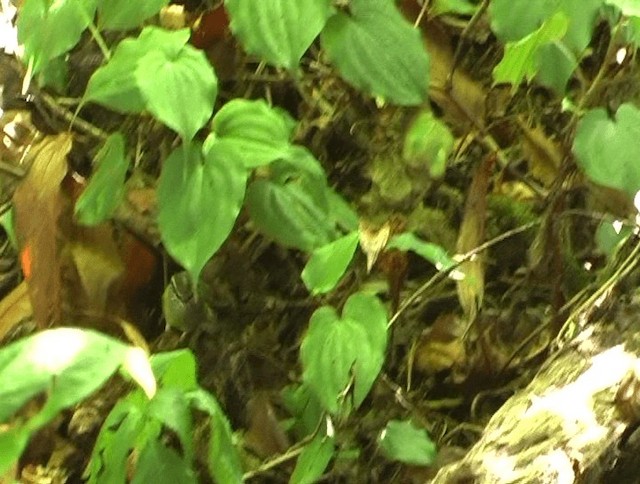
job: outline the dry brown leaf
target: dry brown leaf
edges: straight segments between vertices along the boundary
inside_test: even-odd
[[[463,218],[456,246],[457,253],[464,254],[483,244],[485,237],[485,228],[487,204],[487,194],[490,178],[495,161],[495,155],[488,155],[476,169],[467,196]],[[482,255],[477,255],[476,257],[461,264],[459,270],[466,276],[457,282],[458,299],[470,323],[474,320],[482,303],[484,292],[484,261]]]
[[[451,40],[449,35],[443,27],[436,22],[430,22],[424,27],[423,35],[430,58],[430,97],[442,110],[446,120],[461,130],[466,131],[471,127],[480,130],[484,127],[486,111],[485,102],[487,98],[487,93],[481,84],[475,81],[458,68],[452,76],[450,90],[447,85],[453,66],[454,51],[451,47]]]
[[[523,120],[518,117],[518,123],[522,132],[522,146],[523,152],[528,162],[529,170],[531,174],[542,182],[547,187],[551,187],[557,176],[564,157],[561,146],[549,138],[541,127],[529,128]]]
[[[0,340],[3,340],[8,333],[21,322],[32,316],[32,309],[28,294],[27,283],[23,281],[0,301]]]
[[[416,347],[414,366],[420,372],[428,374],[435,374],[441,371],[448,370],[455,366],[460,366],[466,357],[465,349],[462,337],[464,330],[464,323],[453,313],[447,313],[439,315],[430,328],[422,333]]]
[[[359,240],[360,246],[367,259],[367,272],[371,271],[381,253],[385,248],[391,234],[391,224],[387,221],[381,228],[375,229],[365,222],[361,221],[359,225]]]
[[[17,188],[13,197],[16,217],[16,232],[22,250],[28,250],[31,258],[31,269],[28,282],[35,323],[43,328],[61,320],[62,312],[62,293],[61,280],[62,266],[60,258],[63,241],[58,225],[59,218],[68,203],[61,191],[61,184],[68,171],[66,157],[72,146],[72,136],[68,133],[47,137],[32,147],[33,160],[32,165],[27,175]]]
[[[87,299],[83,309],[99,313],[117,313],[121,309],[118,305],[119,294],[115,294],[117,284],[122,278],[125,269],[114,236],[114,229],[106,223],[95,227],[80,227],[74,226],[70,235],[69,249],[72,262],[79,278],[79,285]]]

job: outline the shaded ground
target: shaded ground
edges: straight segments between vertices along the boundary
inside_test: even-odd
[[[575,171],[570,154],[573,118],[561,110],[561,100],[543,88],[527,87],[511,93],[510,87],[492,87],[491,72],[502,53],[483,21],[464,39],[460,19],[439,17],[422,26],[431,61],[431,107],[456,136],[455,149],[443,178],[434,180],[401,158],[404,134],[418,110],[377,105],[345,84],[323,61],[316,45],[303,61],[307,72],[298,83],[271,69],[260,67],[229,39],[218,40],[211,56],[223,81],[219,104],[234,98],[267,98],[301,122],[296,141],[308,147],[321,161],[333,185],[353,204],[373,232],[391,221],[453,253],[465,253],[489,241],[481,251],[484,297],[471,326],[461,308],[455,280],[438,276],[437,270],[415,255],[386,252],[369,275],[363,254],[338,288],[326,301],[310,297],[299,277],[306,260],[302,253],[285,249],[257,234],[243,213],[230,239],[204,270],[199,297],[176,290],[185,306],[188,330],[184,335],[164,330],[160,297],[167,280],[180,271],[164,255],[152,221],[155,209],[154,186],[162,151],[174,141],[172,133],[146,119],[114,115],[92,105],[80,110],[79,118],[105,133],[122,126],[145,155],[130,179],[127,203],[116,216],[115,228],[132,239],[133,261],[151,260],[150,266],[136,268],[139,278],[126,296],[141,331],[155,351],[190,346],[197,356],[202,384],[218,396],[235,429],[243,431],[247,462],[255,482],[287,482],[292,461],[270,468],[259,465],[283,453],[293,442],[279,423],[288,417],[279,392],[300,378],[299,345],[312,311],[322,304],[342,305],[347,296],[364,285],[378,284],[396,322],[384,372],[365,404],[338,432],[340,449],[361,448],[357,459],[337,459],[323,482],[420,482],[435,475],[438,467],[459,458],[479,439],[489,418],[516,390],[526,386],[546,359],[566,319],[614,272],[622,257],[605,266],[592,237],[604,211],[627,215],[627,207],[585,180]],[[27,469],[61,467],[74,483],[85,467],[90,444],[109,408],[126,389],[115,382],[90,401],[62,418],[34,443],[20,465]],[[34,90],[34,99],[27,103],[17,94],[21,73],[14,60],[4,57],[0,68],[5,79],[3,127],[15,119],[30,132],[52,133],[65,130],[74,107],[65,101],[80,96],[91,73],[102,61],[89,37],[70,56],[75,76],[65,97]],[[424,426],[439,447],[437,466],[419,469],[386,461],[378,453],[375,436],[388,420],[410,418]],[[618,70],[615,88],[597,89],[594,100],[614,106],[629,98],[638,70],[632,62]],[[75,126],[78,132],[69,162],[74,172],[88,176],[97,141],[96,134]],[[2,245],[3,291],[8,294],[21,279],[10,244]],[[593,79],[606,49],[608,35],[603,28],[594,38],[592,54],[584,63],[583,75]],[[0,325],[4,343],[30,331],[28,318],[6,319]],[[464,219],[487,220],[471,236],[461,237]],[[94,420],[80,431],[69,422],[93,408]],[[15,183],[10,175],[3,175],[3,200],[9,202]],[[61,437],[68,454],[56,461],[54,436]],[[7,153],[20,157],[21,141],[15,138]],[[633,279],[619,286],[621,295],[634,286]],[[97,325],[117,333],[107,320]],[[454,71],[455,49],[461,54]],[[97,323],[86,317],[88,327]]]

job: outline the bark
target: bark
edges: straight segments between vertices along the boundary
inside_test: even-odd
[[[508,400],[488,423],[480,439],[461,460],[442,468],[431,483],[602,483],[606,482],[625,483],[640,482],[640,464],[637,458],[640,439],[629,438],[640,413],[635,388],[639,388],[640,320],[638,308],[626,308],[615,316],[597,321],[584,330],[569,344],[550,358],[531,383]]]

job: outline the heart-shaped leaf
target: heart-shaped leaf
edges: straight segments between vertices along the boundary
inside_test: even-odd
[[[321,35],[322,44],[331,60],[346,80],[364,91],[401,105],[419,105],[427,99],[429,80],[429,58],[419,31],[413,27],[400,13],[390,0],[352,0],[349,5],[350,14],[340,12],[330,18]]]
[[[150,37],[155,40],[156,49],[141,58],[135,72],[136,82],[145,100],[146,108],[159,120],[180,134],[188,142],[207,121],[211,115],[217,94],[217,79],[210,63],[203,52],[196,49],[187,43],[191,32],[187,29],[172,32],[152,27],[147,27]]]
[[[196,143],[178,148],[165,160],[159,182],[158,191],[159,212],[158,222],[162,240],[167,250],[189,273],[195,286],[203,266],[227,238],[235,222],[243,202],[248,174],[240,162],[234,160],[220,147],[211,145],[203,157],[200,145]]]
[[[119,43],[108,63],[97,69],[90,78],[83,100],[96,102],[114,110],[124,113],[141,113],[146,107],[146,101],[140,90],[135,73],[139,63],[143,57],[154,51],[157,40],[154,29],[144,29],[136,39],[128,38]]]
[[[267,62],[276,66],[292,69],[297,66],[302,56],[323,28],[332,11],[331,0],[259,0],[226,0],[225,5],[231,20],[230,26],[235,35],[239,38],[247,51],[260,57]]]
[[[189,28],[171,32],[155,27],[145,27],[137,39],[128,39],[121,42],[109,62],[97,70],[90,79],[85,95],[85,100],[99,103],[116,110],[127,113],[148,110],[159,120],[180,134],[185,141],[190,141],[211,116],[217,93],[217,78],[205,54],[188,44],[190,33]]]
[[[335,414],[341,409],[340,398],[353,376],[354,379],[353,400],[356,407],[360,405],[370,390],[381,369],[384,360],[387,341],[387,320],[385,308],[375,296],[363,293],[357,293],[349,297],[345,305],[341,319],[332,307],[325,306],[315,311],[311,318],[309,329],[301,345],[301,358],[303,366],[303,379],[329,413]]]
[[[110,217],[118,205],[123,195],[126,174],[129,166],[129,162],[125,155],[124,137],[119,133],[114,133],[108,138],[96,157],[98,168],[91,178],[90,182],[76,203],[75,208],[76,217],[81,224],[90,225],[97,225]]]
[[[631,104],[622,104],[616,113],[614,119],[610,118],[605,109],[600,108],[589,111],[578,124],[573,148],[579,164],[590,179],[596,183],[621,190],[633,198],[640,187],[640,172],[638,140],[640,136],[640,110]]]
[[[205,150],[210,142],[229,144],[230,149],[235,149],[247,168],[253,168],[267,164],[285,155],[290,146],[290,140],[296,122],[284,111],[270,107],[262,100],[253,101],[241,99],[234,99],[223,106],[216,114],[211,123],[213,132],[205,142]]]

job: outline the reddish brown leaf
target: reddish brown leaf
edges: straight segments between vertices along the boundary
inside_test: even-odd
[[[24,248],[28,248],[30,255],[29,293],[36,323],[42,328],[60,320],[62,304],[61,271],[60,252],[62,248],[62,239],[58,225],[59,218],[68,203],[61,192],[60,186],[67,173],[67,165],[66,156],[72,145],[72,136],[67,133],[46,137],[36,145],[32,145],[33,161],[28,174],[14,192],[14,204],[16,216],[16,231],[20,245]]]

